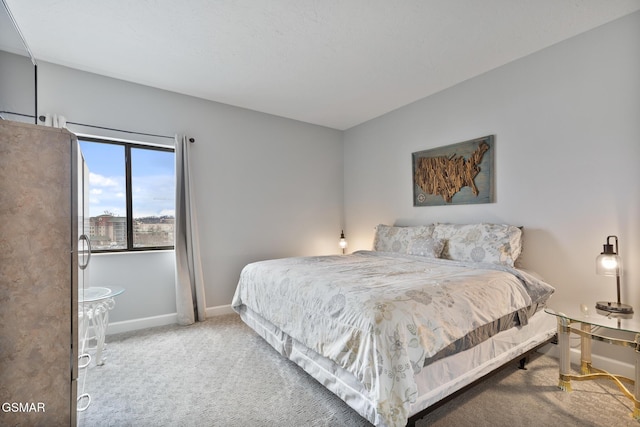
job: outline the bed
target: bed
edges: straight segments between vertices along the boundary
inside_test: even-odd
[[[522,230],[515,226],[496,224],[432,224],[412,227],[377,226],[372,251],[359,251],[346,255],[286,258],[252,263],[243,268],[232,304],[245,322],[285,357],[289,358],[374,425],[394,427],[406,425],[410,418],[499,367],[549,340],[555,333],[555,320],[541,310],[554,288],[530,273],[514,266],[522,248]]]

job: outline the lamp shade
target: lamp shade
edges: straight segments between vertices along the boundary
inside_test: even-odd
[[[596,260],[596,273],[599,275],[611,276],[615,276],[619,275],[622,268],[622,262],[621,258],[616,254],[605,254],[603,253],[598,256]]]
[[[617,236],[608,236],[606,244],[603,245],[603,250],[596,260],[596,272],[598,275],[613,276],[619,276],[622,269],[622,260],[617,251]],[[615,238],[615,248],[609,241],[611,238]]]
[[[347,246],[347,242],[344,233],[344,231],[342,231],[340,237],[339,243],[339,247],[344,251],[344,248],[345,250]]]

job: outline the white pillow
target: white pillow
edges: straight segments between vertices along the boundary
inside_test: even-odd
[[[517,227],[509,225],[479,223],[481,224],[435,224],[432,237],[447,240],[441,258],[469,262],[482,262],[500,264],[513,267],[522,250],[522,231]]]
[[[395,226],[389,226],[381,224],[376,227],[376,231],[373,246],[374,251],[390,252],[403,253],[407,253],[409,244],[414,238],[423,237],[429,237],[433,229],[433,225],[421,226],[409,226],[405,227]]]
[[[429,258],[439,258],[446,242],[442,239],[435,239],[431,237],[419,237],[415,238],[410,242],[407,253],[410,255],[414,255],[421,256]]]

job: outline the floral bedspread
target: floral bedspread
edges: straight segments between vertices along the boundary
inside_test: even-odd
[[[406,424],[409,406],[418,392],[413,376],[422,369],[425,360],[469,332],[510,313],[519,312],[521,323],[526,324],[526,308],[536,302],[545,300],[553,291],[552,287],[516,269],[490,264],[471,264],[383,252],[360,251],[350,255],[288,258],[251,263],[243,269],[232,305],[237,312],[245,305],[306,346],[346,369],[362,382],[377,407],[383,426],[402,426]]]

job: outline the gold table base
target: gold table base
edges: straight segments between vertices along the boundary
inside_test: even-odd
[[[636,355],[640,355],[640,334],[636,335],[636,341],[630,341],[606,339],[591,332],[590,325],[582,324],[580,329],[574,329],[569,326],[569,320],[558,318],[558,335],[560,340],[561,354],[561,364],[558,387],[562,390],[568,392],[572,392],[571,381],[582,381],[604,379],[613,381],[622,393],[634,403],[634,408],[631,415],[635,420],[640,422],[640,400],[622,383],[626,383],[632,386],[637,390],[636,381],[620,375],[615,375],[603,370],[596,368],[591,365],[591,338],[596,338],[598,340],[620,345],[635,346],[636,351]],[[568,337],[571,332],[575,333],[581,336],[581,374],[577,375],[564,373],[562,372],[568,372],[569,364],[569,354]],[[636,378],[639,374],[636,366]]]

